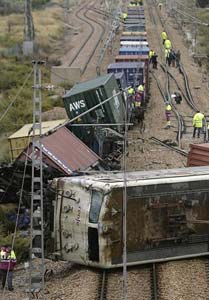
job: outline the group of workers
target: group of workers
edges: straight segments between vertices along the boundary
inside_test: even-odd
[[[177,69],[180,65],[180,57],[181,55],[179,50],[175,52],[172,48],[172,44],[170,40],[169,41],[168,36],[165,30],[161,34],[161,36],[165,50],[165,56],[166,64],[169,66],[177,67]]]
[[[128,94],[128,99],[129,107],[132,108],[139,108],[141,105],[144,99],[144,83],[142,83],[136,88],[132,87],[134,86],[129,87],[127,92]]]
[[[203,113],[199,110],[194,114],[193,119],[193,138],[195,138],[197,132],[197,137],[200,138],[200,135],[203,131],[203,121],[205,117]],[[166,125],[166,129],[171,127],[171,115],[172,107],[170,102],[168,101],[166,101],[165,106],[165,115],[167,123]],[[172,95],[171,96],[174,100],[175,98],[176,103],[179,104],[181,103],[182,99],[181,94],[180,96],[179,92],[176,92]],[[209,134],[209,123],[207,126],[208,136]]]

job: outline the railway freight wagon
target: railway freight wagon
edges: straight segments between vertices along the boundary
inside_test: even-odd
[[[209,198],[209,167],[190,168],[126,173],[126,192],[127,214],[126,224],[127,228],[127,265],[134,265],[152,262],[163,261],[205,255],[209,254],[208,246],[209,240],[209,208],[208,204]],[[53,186],[56,197],[54,204],[54,228],[52,236],[54,237],[54,250],[61,259],[82,264],[103,268],[112,268],[122,266],[123,248],[124,173],[112,173],[110,174],[100,174],[54,179]]]
[[[69,129],[79,138],[97,153],[103,156],[102,151],[104,142],[106,136],[104,132],[101,131],[106,128],[103,126],[96,126],[96,124],[111,124],[105,127],[110,127],[118,132],[122,132],[123,126],[118,124],[124,124],[125,116],[125,106],[124,99],[121,94],[115,77],[113,74],[105,74],[94,79],[83,82],[77,84],[63,96],[64,105],[69,118],[70,119],[80,116],[73,122],[74,128],[72,125]],[[126,82],[123,73],[118,79],[123,86]],[[110,100],[94,109],[94,107],[100,104],[109,98]]]
[[[127,85],[130,86],[139,87],[137,86],[143,83],[145,84],[145,93],[144,97],[146,100],[146,93],[148,89],[148,65],[145,60],[145,62],[129,62],[125,61],[127,62],[117,62],[109,65],[107,71],[109,73],[113,73],[124,72],[125,74]]]

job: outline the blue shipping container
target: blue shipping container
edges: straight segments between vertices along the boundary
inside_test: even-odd
[[[119,49],[119,55],[148,55],[149,53],[149,48],[144,46],[142,47],[126,47],[124,46]]]
[[[132,85],[136,86],[144,82],[145,70],[145,63],[143,62],[120,62],[118,63],[113,63],[108,66],[107,72],[110,73],[117,73],[124,72],[126,78],[127,84],[127,86],[131,86]]]

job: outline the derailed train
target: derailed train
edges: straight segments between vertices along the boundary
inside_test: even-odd
[[[208,255],[209,251],[209,207],[208,203],[209,195],[209,167],[204,167],[193,168],[153,171],[132,172],[128,173],[118,172],[103,173],[54,179],[52,183],[53,192],[53,213],[50,217],[51,232],[50,249],[60,259],[100,268],[115,268],[123,265],[123,237],[124,211],[126,207],[127,266],[152,262]],[[66,109],[71,119],[92,108],[106,99],[112,97],[113,101],[108,103],[78,119],[76,125],[101,123],[112,123],[119,124],[124,122],[124,99],[118,95],[119,86],[123,88],[135,84],[145,83],[145,99],[147,99],[148,85],[148,59],[147,36],[145,30],[143,7],[128,7],[129,21],[125,21],[123,33],[121,39],[121,47],[114,64],[108,66],[108,74],[77,85],[65,95],[64,100]],[[83,139],[88,139],[92,136],[101,137],[99,147],[107,141],[107,131],[103,136],[99,130],[92,134],[91,127],[86,125],[85,132],[82,127],[71,127],[72,131],[79,136],[84,133]],[[113,130],[122,133],[121,127],[116,125]],[[90,143],[95,149],[95,138]],[[115,79],[111,73],[115,73]],[[119,85],[114,84],[117,80]]]
[[[52,186],[55,192],[53,227],[54,250],[58,257],[65,260],[101,268],[112,268],[121,266],[123,262],[123,215],[124,209],[123,205],[124,189],[126,183],[127,223],[127,265],[133,265],[145,263],[205,255],[209,255],[209,167],[188,168],[152,171],[128,172],[124,181],[124,172],[89,175],[74,177],[54,179]]]
[[[120,39],[120,48],[114,62],[109,65],[107,69],[107,73],[94,79],[83,82],[77,84],[63,96],[64,104],[67,113],[70,120],[77,118],[68,128],[79,138],[84,142],[103,159],[110,153],[120,151],[120,141],[123,137],[125,120],[132,122],[139,122],[143,119],[148,99],[149,71],[149,60],[148,56],[149,50],[145,28],[145,19],[143,6],[137,4],[136,6],[128,8],[128,15],[123,25],[123,32]],[[137,105],[135,105],[134,96],[127,97],[127,89],[131,86],[136,89],[140,84],[144,84],[144,91],[140,97],[138,93]],[[101,105],[100,104],[108,98],[111,100]],[[82,125],[85,124],[85,131]],[[96,105],[97,109],[93,109]]]

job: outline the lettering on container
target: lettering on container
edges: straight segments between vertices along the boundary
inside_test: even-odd
[[[81,221],[81,208],[82,207],[78,206],[78,210],[76,219],[75,220],[77,225],[79,226],[79,225]]]
[[[69,104],[70,113],[71,112],[77,110],[81,108],[87,107],[86,106],[85,101],[84,100],[80,100]]]

